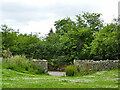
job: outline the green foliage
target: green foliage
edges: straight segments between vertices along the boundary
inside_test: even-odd
[[[92,58],[92,55],[90,53],[90,44],[94,38],[93,36],[93,32],[94,33],[98,31],[102,28],[103,24],[103,20],[100,19],[100,15],[102,14],[94,13],[87,13],[89,12],[81,14],[80,15],[76,15],[76,22],[71,20],[70,18],[65,18],[61,20],[55,21],[56,33],[54,34],[58,35],[59,39],[58,39],[57,43],[59,43],[58,50],[56,51],[60,50],[61,54],[66,57],[66,58],[65,62],[66,61],[70,62],[74,60],[72,59],[88,59]]]
[[[21,56],[17,55],[13,58],[3,59],[3,60],[2,64],[3,62],[2,66],[3,68],[10,69],[20,72],[24,72],[27,71],[30,73],[34,73],[38,74],[45,73],[42,67],[41,66],[37,66],[34,62],[30,61],[24,56]]]
[[[5,57],[9,56],[6,54],[8,53],[4,53],[8,51],[7,50],[3,50],[2,56]]]
[[[5,66],[7,69],[13,69],[13,70],[16,70],[19,69],[20,70],[20,69],[25,69],[25,67],[26,67],[28,62],[26,59],[25,56],[18,56],[18,55],[13,58],[10,58],[10,59],[3,59],[3,66]],[[6,64],[8,64],[6,65]],[[19,69],[19,68],[21,68]],[[5,64],[5,65],[4,65]]]
[[[45,71],[40,65],[36,65],[38,66],[34,69],[36,74],[41,74],[45,73]]]
[[[28,34],[30,35],[24,34],[19,34],[19,30],[15,31],[14,29],[10,28],[9,29],[7,25],[1,25],[2,35],[2,50],[8,50],[6,49],[10,48],[10,52],[11,51],[13,55],[20,55],[25,54],[29,56],[29,54],[27,50],[28,50],[28,46],[32,43],[35,43],[39,41],[39,38],[37,38],[37,35]]]
[[[2,56],[2,33],[0,31],[0,56]]]
[[[66,67],[65,70],[67,76],[74,76],[78,74],[78,70],[77,67],[73,66],[74,65],[70,65]]]
[[[10,28],[9,29],[7,25],[3,25],[1,26],[3,39],[2,42],[2,50],[7,50],[5,49],[9,48],[13,55],[26,55],[27,58],[43,59],[47,59],[50,63],[51,60],[54,60],[56,62],[66,62],[68,63],[73,62],[74,59],[78,60],[91,59],[119,59],[120,53],[119,51],[120,47],[120,29],[119,31],[120,26],[115,23],[108,24],[104,26],[103,25],[103,20],[99,17],[102,15],[98,13],[94,13],[84,12],[76,16],[76,20],[74,21],[69,17],[57,21],[56,20],[54,25],[56,30],[57,31],[53,32],[52,28],[45,38],[43,39],[38,38],[37,34],[35,34],[33,35],[32,33],[28,35],[26,34],[20,34],[19,31],[15,31],[14,29]],[[93,57],[98,57],[96,58]],[[64,56],[64,60],[63,58]]]
[[[18,31],[16,33],[12,28],[8,28],[8,26],[6,25],[1,25],[2,35],[2,50],[6,50],[10,47],[14,46],[15,45],[15,41],[17,41],[17,37]]]
[[[117,39],[117,35],[118,33],[117,29],[118,29],[116,24],[110,24],[108,25],[103,27],[103,29],[102,29],[98,32],[95,33],[94,38],[94,39],[91,44],[91,54],[97,55],[99,56],[98,59],[118,59],[119,51],[118,53],[119,46],[118,42],[119,44],[119,39]]]

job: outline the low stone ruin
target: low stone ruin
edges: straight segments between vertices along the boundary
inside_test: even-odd
[[[90,60],[74,60],[74,66],[77,66],[81,72],[82,71],[85,70],[85,69],[89,71],[99,71],[106,70],[110,70],[118,68],[119,60],[102,60],[98,61]]]

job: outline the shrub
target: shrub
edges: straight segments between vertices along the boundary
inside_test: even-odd
[[[45,72],[45,70],[39,65],[38,65],[35,73],[38,74],[46,73]]]
[[[78,74],[78,70],[77,67],[73,66],[74,65],[70,65],[66,67],[65,70],[67,76],[74,76]]]
[[[21,71],[26,70],[24,69],[28,66],[28,62],[29,62],[25,56],[21,56],[17,55],[13,58],[5,59],[3,59],[3,66],[7,68],[8,69],[12,69],[17,71]]]
[[[20,72],[24,72],[28,71],[29,73],[38,74],[45,73],[44,69],[40,66],[36,65],[34,62],[30,61],[24,56],[21,56],[17,55],[13,58],[5,59],[3,59],[3,60],[2,64],[3,62],[2,66],[3,68],[10,69]]]
[[[41,74],[45,73],[45,71],[40,65],[36,65],[34,62],[30,62],[30,72],[34,72],[36,74]]]

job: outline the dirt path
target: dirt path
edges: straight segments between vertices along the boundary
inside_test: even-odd
[[[66,76],[66,72],[53,71],[48,71],[48,74],[55,76]]]

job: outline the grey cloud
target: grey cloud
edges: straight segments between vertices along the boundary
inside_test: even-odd
[[[11,19],[9,20],[14,20],[18,22],[26,22],[33,21],[37,21],[45,19],[47,19],[49,18],[44,15],[46,15],[42,8],[34,7],[27,6],[16,3],[3,3],[2,6],[1,10],[2,12],[2,20]]]
[[[73,16],[77,14],[80,14],[82,10],[83,12],[85,8],[86,11],[86,9],[91,10],[90,8],[92,8],[95,6],[89,5],[85,4],[87,5],[80,4],[79,6],[79,4],[75,5],[62,4],[58,3],[54,5],[51,5],[47,7],[39,6],[40,7],[36,6],[30,6],[17,3],[2,3],[2,9],[1,7],[2,15],[2,21],[3,21],[8,19],[16,21],[18,23],[28,23],[30,21],[35,21],[46,20],[52,17],[48,15],[50,14],[54,14],[53,19],[56,16],[56,17],[60,17],[62,16],[66,17],[69,16]]]
[[[95,5],[88,3],[83,3],[69,4],[66,3],[62,4],[64,3],[60,4],[62,3],[58,3],[56,4],[51,6],[47,9],[53,13],[55,13],[57,17],[58,15],[61,16],[73,16],[77,14],[79,14],[83,11],[87,11],[92,12],[98,11],[99,7],[97,4],[95,7]]]

